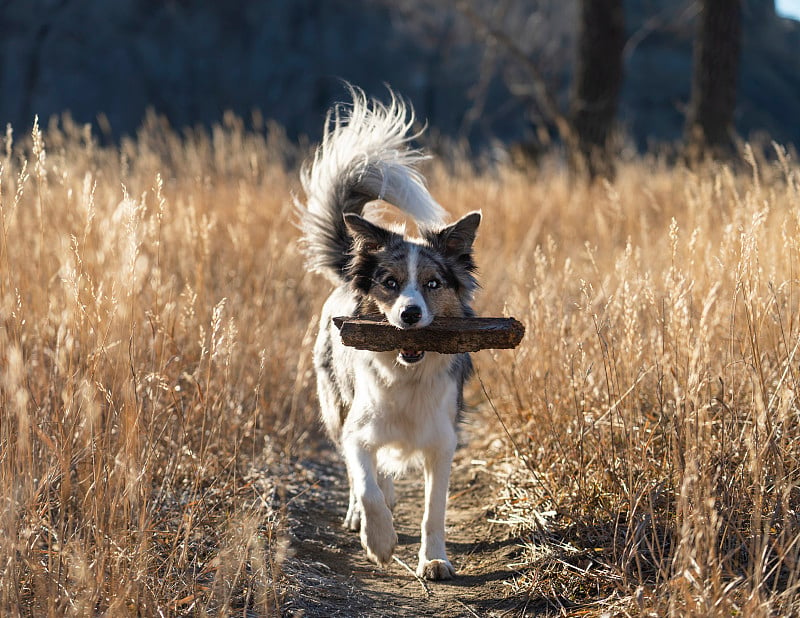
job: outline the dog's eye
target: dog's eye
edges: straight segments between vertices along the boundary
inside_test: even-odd
[[[387,288],[392,290],[397,289],[399,284],[398,283],[396,279],[392,277],[388,277],[388,278],[384,280],[383,285]]]
[[[434,278],[427,282],[426,286],[431,289],[437,289],[441,287],[441,282],[437,279]]]

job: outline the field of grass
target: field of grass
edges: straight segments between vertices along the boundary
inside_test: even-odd
[[[0,610],[3,616],[276,614],[286,598],[283,468],[318,433],[309,350],[328,283],[303,271],[290,197],[298,189],[297,162],[308,150],[289,143],[275,126],[246,130],[232,117],[210,132],[177,133],[151,117],[137,136],[116,147],[100,147],[87,130],[64,120],[30,136],[7,136],[0,160]],[[523,545],[507,594],[553,615],[782,615],[800,613],[800,408],[797,401],[800,375],[800,167],[777,147],[766,161],[746,151],[739,165],[685,169],[649,156],[623,162],[614,182],[580,183],[552,163],[530,171],[503,164],[479,172],[459,158],[426,168],[433,194],[454,216],[476,208],[485,214],[476,249],[482,287],[476,306],[481,315],[513,315],[527,324],[527,336],[517,351],[480,352],[468,399],[483,437],[473,448],[498,480],[493,516],[499,533],[517,535]]]

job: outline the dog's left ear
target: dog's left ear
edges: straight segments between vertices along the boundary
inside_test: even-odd
[[[445,254],[457,258],[464,255],[468,255],[472,253],[472,248],[481,219],[481,213],[476,211],[466,215],[455,223],[443,229],[435,234],[435,243],[442,248]]]
[[[390,242],[392,236],[392,232],[374,224],[362,217],[352,213],[344,214],[344,221],[347,229],[352,237],[357,250],[364,250],[370,253],[376,252],[385,246]]]

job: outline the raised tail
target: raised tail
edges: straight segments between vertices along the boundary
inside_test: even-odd
[[[416,165],[427,157],[420,151],[410,147],[409,142],[420,134],[412,132],[414,111],[392,92],[390,104],[386,105],[375,100],[368,100],[362,90],[351,87],[352,104],[338,104],[327,115],[324,137],[312,160],[305,164],[301,172],[301,182],[306,195],[306,202],[297,204],[309,268],[341,282],[344,278],[352,247],[352,240],[345,225],[343,215],[347,213],[361,214],[366,203],[378,199],[384,200],[408,214],[421,226],[435,227],[443,224],[445,212],[429,193]]]

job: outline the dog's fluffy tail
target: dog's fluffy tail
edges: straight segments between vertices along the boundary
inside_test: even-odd
[[[392,93],[388,106],[375,100],[368,100],[362,90],[351,87],[352,105],[336,105],[328,114],[323,139],[313,158],[301,171],[301,182],[306,195],[306,204],[297,204],[309,268],[340,281],[344,279],[353,243],[343,220],[344,213],[361,214],[366,203],[378,199],[384,200],[407,213],[421,226],[436,227],[443,223],[445,212],[429,193],[416,165],[427,157],[420,151],[410,147],[409,142],[420,134],[411,131],[414,120],[413,110]]]

